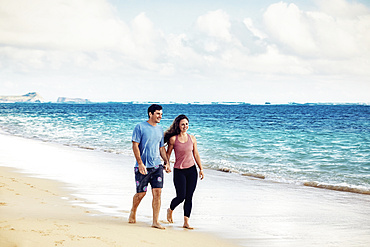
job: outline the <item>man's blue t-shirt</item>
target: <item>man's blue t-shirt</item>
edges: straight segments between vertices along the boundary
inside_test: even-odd
[[[147,121],[139,123],[135,126],[132,137],[132,141],[139,143],[139,147],[141,158],[146,168],[152,168],[161,164],[159,148],[164,146],[163,131],[162,127],[157,125],[155,126],[150,125]],[[137,160],[135,166],[135,167],[139,167],[138,166]]]

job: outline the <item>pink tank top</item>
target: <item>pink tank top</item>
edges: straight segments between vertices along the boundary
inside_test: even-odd
[[[177,135],[174,145],[175,156],[176,160],[174,166],[174,168],[180,169],[184,169],[192,167],[195,164],[193,156],[193,143],[189,134],[187,134],[188,136],[188,140],[186,143],[182,143],[179,141]]]

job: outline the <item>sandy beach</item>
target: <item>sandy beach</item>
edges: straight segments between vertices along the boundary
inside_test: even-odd
[[[28,177],[10,168],[0,167],[0,211],[1,215],[0,226],[0,247],[28,247],[71,246],[87,247],[96,246],[194,246],[235,246],[210,235],[193,231],[168,229],[164,230],[153,229],[144,223],[128,224],[127,219],[120,217],[112,217],[99,215],[99,213],[90,211],[85,208],[71,205],[71,195],[66,191],[61,190],[61,184],[51,180]]]
[[[206,169],[206,179],[199,182],[195,195],[191,223],[196,229],[192,231],[182,229],[182,206],[174,211],[175,224],[168,224],[165,220],[166,209],[175,192],[173,187],[171,174],[165,174],[165,186],[163,190],[160,220],[167,229],[163,231],[151,228],[151,194],[147,195],[138,209],[137,224],[128,224],[127,220],[134,192],[133,167],[133,157],[102,152],[23,138],[0,133],[0,247],[16,246],[27,247],[72,246],[219,246],[248,246],[252,247],[281,246],[370,247],[370,195],[334,191],[291,184],[279,183]]]

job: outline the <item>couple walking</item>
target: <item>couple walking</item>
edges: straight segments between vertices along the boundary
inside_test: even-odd
[[[163,169],[168,173],[171,172],[169,160],[172,152],[174,149],[176,161],[175,159],[173,180],[176,191],[176,196],[171,202],[170,206],[167,211],[167,219],[169,223],[173,223],[172,212],[178,205],[184,201],[184,228],[192,229],[189,224],[189,220],[192,207],[192,199],[194,191],[196,187],[198,174],[195,164],[200,168],[199,175],[202,180],[204,175],[197,147],[196,137],[188,134],[189,120],[185,115],[178,115],[168,130],[164,134],[162,127],[158,125],[162,117],[162,106],[153,103],[148,109],[148,115],[149,119],[136,125],[133,132],[132,139],[132,147],[136,161],[135,168],[136,193],[133,198],[133,203],[129,218],[129,223],[136,223],[136,211],[142,199],[146,195],[148,184],[151,185],[153,197],[152,205],[153,209],[153,222],[152,227],[162,229],[166,229],[159,222],[158,218],[161,204],[161,193],[163,186]],[[161,156],[165,164],[162,167]],[[164,145],[167,144],[167,151]]]

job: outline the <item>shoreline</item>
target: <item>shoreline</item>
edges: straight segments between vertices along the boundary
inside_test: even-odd
[[[230,168],[212,168],[206,167],[206,169],[223,173],[230,173],[246,177],[250,179],[257,179],[275,183],[295,184],[301,186],[309,187],[331,191],[345,192],[349,193],[353,193],[365,195],[370,195],[370,189],[354,185],[343,185],[331,184],[314,181],[303,181],[299,182],[295,181],[293,182],[289,182],[277,180],[273,180],[260,173],[240,172]],[[131,157],[126,153],[118,152],[110,150],[102,150],[87,146],[72,145],[57,143],[25,137],[10,134],[0,129],[0,135],[4,135],[8,136],[15,137],[32,141],[43,142],[52,145],[57,146],[61,146],[69,148],[75,148],[83,150],[102,152],[102,153],[107,154],[123,155],[126,161]],[[171,160],[171,165],[175,161]]]
[[[173,229],[169,228],[165,230],[154,229],[145,223],[129,224],[126,218],[109,216],[75,205],[65,198],[80,199],[74,197],[67,191],[61,188],[63,184],[59,182],[46,179],[30,177],[13,168],[0,166],[0,185],[1,189],[0,200],[0,211],[2,216],[0,222],[0,246],[4,247],[23,246],[31,247],[66,246],[140,246],[186,246],[190,245],[197,246],[219,246],[231,247],[236,245],[208,234],[192,231]]]
[[[19,234],[17,239],[33,239],[33,234],[46,240],[52,232],[65,241],[57,240],[46,246],[85,246],[80,244],[72,245],[84,241],[100,241],[98,246],[120,246],[134,236],[152,236],[163,246],[185,246],[191,245],[200,246],[197,238],[207,239],[203,246],[236,246],[258,247],[263,246],[321,246],[356,247],[369,246],[370,218],[370,199],[368,195],[335,191],[291,184],[287,184],[206,169],[206,178],[199,182],[194,195],[191,224],[197,230],[191,231],[182,229],[182,206],[175,210],[173,215],[175,223],[170,225],[165,222],[168,205],[175,193],[172,181],[172,174],[164,174],[165,181],[162,196],[162,204],[159,218],[166,228],[165,233],[157,229],[151,229],[151,194],[147,195],[140,205],[137,217],[137,224],[131,225],[127,221],[134,193],[133,157],[76,148],[9,135],[0,134],[0,175],[4,177],[2,169],[16,169],[16,173],[8,176],[7,183],[1,180],[0,209],[1,215],[7,215],[0,222],[0,239],[13,237]],[[18,176],[27,192],[18,193],[8,184],[17,185],[11,178]],[[154,241],[145,240],[147,245],[132,243],[125,246],[147,246]],[[33,196],[29,192],[36,191],[37,187],[42,194]],[[111,241],[109,245],[103,245],[102,239]],[[11,208],[8,200],[17,200]],[[28,206],[29,201],[33,203],[33,209]],[[85,238],[74,238],[70,236],[81,236]],[[41,181],[52,182],[42,185]],[[24,245],[39,247],[44,245]],[[8,215],[14,217],[7,220]],[[128,236],[120,232],[128,232]],[[101,238],[100,233],[106,234]],[[113,241],[120,242],[113,245]],[[78,232],[80,228],[85,230]],[[22,214],[27,217],[18,216]]]
[[[298,185],[316,188],[335,191],[353,193],[361,194],[366,195],[370,195],[370,189],[364,188],[357,188],[352,186],[348,186],[336,185],[320,183],[315,181],[305,181],[307,182],[302,182],[298,184]],[[263,180],[266,179],[265,175],[260,174],[256,173],[241,173],[228,168],[218,168],[217,171],[227,173],[233,173],[237,174],[254,179],[259,179]],[[269,180],[267,181],[274,182],[280,182],[278,181]]]

